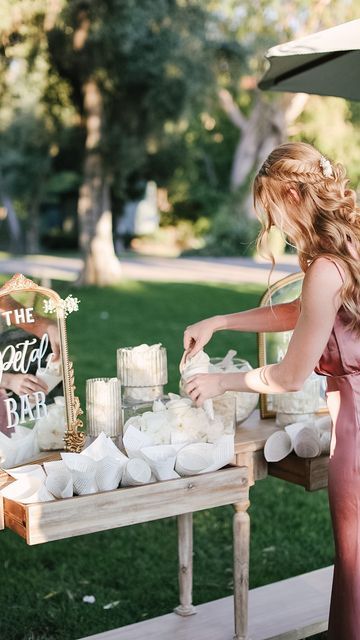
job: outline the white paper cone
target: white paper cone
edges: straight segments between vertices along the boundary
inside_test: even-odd
[[[52,391],[62,380],[62,375],[57,375],[44,368],[38,368],[35,375],[38,378],[46,384],[48,388],[48,393]]]
[[[126,462],[127,458],[120,450],[112,440],[111,438],[107,436],[104,432],[101,432],[94,441],[80,452],[80,455],[84,455],[96,461],[102,460],[103,458],[108,457],[125,462]]]
[[[159,445],[142,448],[141,455],[150,466],[152,471],[158,480],[166,480],[178,477],[180,476],[174,470],[175,461],[177,454],[177,450],[170,445]]]
[[[210,443],[194,443],[182,448],[179,452],[176,459],[175,468],[176,472],[181,476],[186,476],[199,473],[214,463],[214,459],[213,454],[215,445]]]
[[[215,471],[223,467],[227,464],[233,461],[235,454],[235,444],[233,435],[224,435],[214,444],[213,455],[214,463],[199,473],[211,472]]]
[[[294,447],[294,441],[297,434],[306,426],[310,427],[308,428],[313,428],[312,423],[308,422],[298,422],[285,426],[285,430],[291,438],[292,444]]]
[[[328,431],[323,431],[320,436],[320,440],[321,454],[325,455],[330,453],[331,437],[331,433]]]
[[[124,471],[121,483],[121,486],[129,486],[150,483],[152,474],[151,469],[147,462],[140,458],[131,458],[127,464]]]
[[[331,416],[329,415],[325,415],[325,416],[318,418],[316,418],[315,423],[320,432],[322,431],[326,431],[331,432],[332,423]]]
[[[40,450],[38,444],[36,430],[17,425],[10,438],[0,431],[0,464],[3,469],[9,468],[21,463],[37,454]]]
[[[69,470],[67,466],[65,464],[63,460],[55,460],[51,461],[45,462],[44,461],[43,466],[47,475],[51,473],[60,473],[58,474],[64,473],[62,474],[67,473],[71,475]]]
[[[152,439],[147,434],[140,431],[133,426],[131,424],[127,429],[123,436],[123,444],[127,453],[130,458],[135,458],[139,455],[139,451],[144,447],[152,445]]]
[[[6,472],[14,478],[19,479],[23,478],[27,476],[37,477],[44,481],[45,481],[45,472],[40,464],[36,464],[30,465],[24,465],[24,466],[7,469],[6,468]]]
[[[48,490],[43,483],[39,488],[39,489],[30,495],[26,495],[18,498],[18,501],[27,504],[39,502],[52,501],[56,499]]]
[[[72,472],[77,471],[84,473],[93,473],[95,476],[96,470],[96,461],[86,455],[74,453],[61,452],[61,456],[64,463],[68,469]]]
[[[95,477],[95,471],[93,472],[75,470],[72,471],[73,487],[74,493],[78,495],[84,495],[98,492],[98,488]]]
[[[284,458],[291,453],[293,447],[292,442],[290,436],[286,431],[281,430],[277,431],[270,435],[265,444],[264,451],[264,455],[265,459],[269,462],[275,462],[280,460]]]
[[[214,418],[214,414],[213,403],[211,399],[204,400],[203,407],[210,420],[213,420]]]
[[[306,458],[311,458],[319,456],[321,453],[320,437],[318,433],[313,429],[308,427],[304,427],[294,438],[294,448],[295,452],[299,457]]]
[[[54,496],[47,490],[42,479],[32,475],[26,475],[21,479],[17,480],[1,490],[1,493],[4,497],[12,499],[22,503],[28,503],[54,500]]]
[[[57,473],[52,472],[46,477],[45,484],[48,491],[54,496],[59,499],[73,496],[73,480],[70,471],[68,474],[64,473]]]
[[[97,462],[96,480],[99,491],[104,491],[116,489],[119,486],[127,460],[126,456],[123,456],[124,460],[117,459],[107,456]]]

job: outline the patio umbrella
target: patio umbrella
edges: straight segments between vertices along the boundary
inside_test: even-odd
[[[265,56],[271,65],[258,84],[260,89],[267,90],[308,93],[312,94],[342,97],[351,100],[360,100],[360,18],[284,44],[278,45],[269,49]]]

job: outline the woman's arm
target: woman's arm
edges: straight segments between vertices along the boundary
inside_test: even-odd
[[[343,283],[337,267],[331,261],[324,258],[319,258],[314,261],[305,274],[302,291],[301,310],[286,353],[284,357],[279,363],[267,365],[257,368],[245,373],[200,374],[189,380],[185,388],[187,392],[196,404],[200,406],[205,399],[219,395],[228,390],[257,392],[264,393],[280,393],[300,390],[305,381],[313,371],[325,348],[331,333],[341,301],[340,293]]]
[[[184,338],[183,342],[185,351],[181,363],[185,362],[187,358],[195,356],[210,340],[216,331],[225,330],[234,330],[246,332],[271,332],[292,330],[295,326],[300,312],[300,297],[292,302],[273,305],[272,307],[260,307],[232,314],[215,316],[207,318],[187,327],[184,333]]]
[[[259,307],[244,311],[231,314],[215,316],[215,330],[234,330],[248,332],[269,332],[286,331],[294,329],[300,313],[300,297],[295,300],[287,303],[276,304],[271,306]]]

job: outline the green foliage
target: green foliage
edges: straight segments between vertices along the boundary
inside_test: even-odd
[[[25,112],[17,114],[7,128],[0,133],[0,146],[3,151],[0,161],[2,180],[2,187],[9,195],[27,200],[32,198],[38,187],[39,177],[44,180],[49,170],[50,165],[49,148],[49,135],[42,122],[30,113]]]

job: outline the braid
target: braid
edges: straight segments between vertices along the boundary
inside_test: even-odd
[[[263,164],[259,172],[259,176],[264,175],[270,178],[273,178],[282,182],[302,183],[311,184],[323,183],[324,181],[333,180],[333,177],[328,178],[323,175],[319,163],[317,164],[301,163],[287,159],[286,168],[282,167],[280,162],[269,163],[269,157]]]

